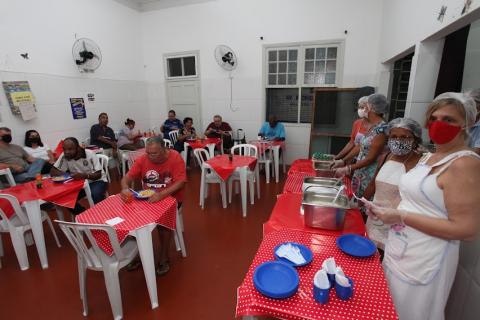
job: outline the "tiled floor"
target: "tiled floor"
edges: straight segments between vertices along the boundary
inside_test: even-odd
[[[173,242],[170,249],[171,269],[166,276],[157,278],[159,305],[157,309],[151,311],[148,294],[142,269],[133,272],[121,271],[120,276],[124,315],[126,319],[234,319],[236,296],[236,289],[243,279],[262,237],[262,225],[268,218],[275,203],[276,195],[281,192],[283,183],[275,183],[265,184],[265,178],[261,175],[261,199],[256,201],[254,206],[249,205],[247,218],[242,218],[239,194],[226,209],[222,208],[218,185],[213,186],[204,211],[199,208],[199,184],[200,176],[198,168],[192,168],[189,172],[189,180],[184,204],[185,238],[188,254],[187,258],[183,258],[175,251]],[[31,269],[21,272],[8,236],[4,233],[2,237],[6,255],[2,258],[3,267],[0,271],[0,319],[85,319],[82,315],[82,306],[79,293],[76,253],[56,226],[63,248],[56,247],[54,240],[47,227],[46,244],[50,267],[46,271],[41,269],[35,247],[27,248]],[[87,282],[89,313],[88,319],[113,319],[106,291],[102,273],[89,271],[87,275]],[[119,191],[118,182],[114,182],[109,189],[111,195]],[[154,246],[158,248],[156,233],[154,231]]]

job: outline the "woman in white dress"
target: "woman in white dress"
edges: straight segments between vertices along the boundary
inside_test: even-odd
[[[422,130],[420,124],[414,120],[407,118],[396,118],[389,123],[387,129],[389,151],[380,157],[375,176],[367,187],[364,196],[367,200],[373,198],[373,202],[380,205],[396,208],[400,202],[401,198],[398,186],[400,181],[401,176],[417,165],[421,155],[417,150],[421,142]],[[384,223],[379,219],[368,217],[366,224],[367,233],[369,237],[383,253],[390,225]]]
[[[471,240],[477,235],[480,224],[480,198],[477,193],[480,182],[480,159],[466,144],[469,129],[475,121],[476,110],[475,103],[471,98],[460,93],[445,93],[438,96],[429,106],[426,115],[426,124],[430,138],[435,144],[436,152],[426,154],[419,162],[417,166],[401,177],[399,187],[402,200],[396,209],[374,206],[369,206],[369,213],[387,224],[391,224],[385,250],[384,267],[387,279],[398,314],[401,320],[420,319],[444,320],[444,310],[457,268],[459,253],[459,240]]]

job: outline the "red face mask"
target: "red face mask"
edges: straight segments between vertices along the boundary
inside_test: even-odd
[[[446,122],[442,121],[434,121],[429,123],[428,128],[429,136],[432,141],[436,144],[445,144],[453,140],[458,134],[462,129],[460,126],[452,125]]]

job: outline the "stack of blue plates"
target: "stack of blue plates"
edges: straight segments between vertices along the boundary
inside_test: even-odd
[[[266,262],[258,266],[255,270],[253,277],[253,282],[256,289],[265,296],[276,299],[287,298],[295,294],[299,285],[299,277],[297,272],[291,265],[278,261],[269,261],[271,262]]]
[[[346,234],[337,238],[336,243],[339,248],[344,252],[352,256],[357,257],[368,257],[373,255],[376,251],[376,246],[372,241],[365,237],[354,234]]]

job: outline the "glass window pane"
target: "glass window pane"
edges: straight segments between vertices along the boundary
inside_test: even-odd
[[[299,92],[298,88],[267,88],[266,100],[267,110],[266,118],[271,115],[275,115],[278,121],[284,122],[297,123],[298,119],[298,98]]]
[[[314,80],[315,84],[325,84],[325,74],[323,73],[315,73],[315,75]]]
[[[303,123],[311,123],[312,119],[313,101],[313,96],[314,88],[302,88],[301,91],[301,101],[300,118],[300,122]]]
[[[281,73],[286,73],[287,71],[286,72],[287,68],[287,63],[285,62],[280,62],[278,66],[278,72]]]
[[[295,74],[288,74],[288,84],[291,85],[296,85],[296,79],[297,75]]]
[[[279,85],[283,85],[286,84],[286,74],[278,74],[278,83]]]
[[[325,72],[325,60],[320,60],[322,61],[315,61],[315,72]]]
[[[334,60],[332,61],[327,61],[326,64],[326,68],[327,72],[335,72],[336,70],[336,61]]]
[[[305,51],[305,59],[309,60],[313,60],[315,57],[315,49],[313,48],[307,48]]]
[[[288,65],[288,72],[291,73],[296,73],[297,71],[297,63],[295,62],[289,62]]]
[[[269,57],[268,60],[271,61],[277,61],[277,51],[275,50],[271,51],[269,51],[268,56]]]
[[[277,71],[277,64],[276,62],[274,63],[269,63],[269,71],[267,72],[272,73],[276,73]]]
[[[317,60],[321,59],[325,59],[325,54],[326,48],[316,48],[316,58]]]
[[[327,58],[330,59],[336,59],[337,57],[337,48],[335,47],[329,47],[327,51]]]
[[[277,60],[282,61],[287,61],[287,50],[280,50],[279,53],[279,59]]]
[[[184,70],[185,76],[192,76],[196,75],[195,64],[195,57],[193,56],[189,57],[184,57],[183,60],[184,66]]]
[[[336,74],[334,73],[327,73],[325,76],[325,84],[335,84],[335,82]]]
[[[168,64],[168,73],[169,77],[177,77],[182,76],[181,58],[169,58],[168,60],[167,58]]]
[[[306,61],[305,64],[305,72],[313,72],[314,70],[314,61]]]
[[[268,84],[271,85],[276,85],[277,76],[275,74],[273,75],[269,75],[268,78]]]
[[[298,51],[296,49],[294,50],[288,50],[289,58],[288,60],[291,61],[296,61],[297,59],[297,55]]]
[[[314,73],[305,73],[304,76],[304,83],[307,84],[314,84]]]

